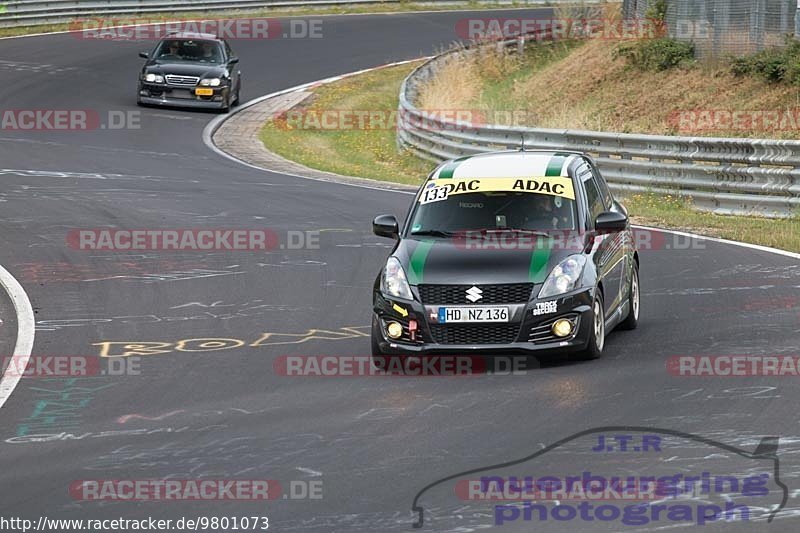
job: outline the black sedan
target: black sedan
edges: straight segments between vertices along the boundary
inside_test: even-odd
[[[209,34],[175,33],[167,36],[158,43],[152,52],[140,52],[140,56],[148,60],[142,68],[138,83],[137,104],[142,105],[156,105],[216,109],[227,111],[238,102],[241,89],[241,74],[238,68],[239,61],[226,41]]]
[[[442,163],[420,187],[401,231],[395,216],[381,215],[373,221],[373,232],[398,241],[376,280],[373,293],[372,348],[374,356],[444,353],[568,354],[575,359],[593,359],[602,355],[606,333],[616,327],[633,330],[638,324],[640,304],[639,260],[625,207],[616,201],[591,158],[579,153],[518,151],[481,154]]]

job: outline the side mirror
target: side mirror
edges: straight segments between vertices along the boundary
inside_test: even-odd
[[[239,58],[234,56],[229,59],[228,63],[232,65],[235,64],[239,63]]]
[[[399,229],[397,219],[392,215],[379,215],[373,221],[373,233],[378,236],[397,239],[399,235]]]
[[[628,225],[628,217],[623,213],[608,211],[609,212],[604,212],[598,215],[595,221],[595,230],[599,232],[608,232],[606,233],[624,231]]]
[[[149,53],[147,52],[142,51],[138,53],[139,57],[146,59],[149,58]]]

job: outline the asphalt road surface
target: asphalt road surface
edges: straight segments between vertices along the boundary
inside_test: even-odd
[[[120,356],[101,361],[105,373],[83,378],[23,378],[0,413],[0,509],[2,517],[95,519],[268,516],[272,531],[411,531],[413,500],[423,487],[447,476],[525,457],[572,434],[603,426],[639,426],[682,431],[752,452],[764,436],[779,436],[780,479],[787,485],[788,501],[769,526],[764,505],[741,530],[796,531],[800,469],[797,408],[800,392],[793,377],[678,377],[667,372],[668,358],[681,355],[800,355],[800,269],[795,258],[715,242],[691,240],[660,233],[647,234],[657,245],[641,252],[642,317],[639,330],[610,334],[603,359],[583,364],[549,364],[515,375],[492,373],[470,377],[291,377],[279,375],[273,363],[286,355],[368,356],[371,285],[392,244],[371,234],[371,218],[378,213],[405,214],[408,194],[320,182],[254,170],[216,155],[202,143],[201,132],[215,114],[134,106],[139,51],[151,48],[151,42],[81,40],[70,34],[0,40],[0,100],[7,109],[65,109],[140,113],[140,127],[89,131],[0,131],[0,262],[18,279],[30,297],[38,321],[33,355]],[[431,54],[456,39],[455,24],[464,13],[325,17],[322,38],[234,41],[244,75],[243,101],[280,89],[350,71]],[[285,243],[289,232],[318,232],[320,246],[262,252],[80,251],[66,242],[71,229],[270,228]],[[769,468],[703,441],[664,439],[674,447],[631,460],[623,453],[591,453],[574,442],[535,459],[526,472],[559,475],[611,467],[641,474],[668,466],[685,473],[717,468],[740,478]],[[278,480],[282,491],[275,501],[138,501],[88,500],[80,496],[81,480],[145,480]],[[421,495],[426,531],[472,531],[496,527],[491,505],[459,501],[446,483]],[[663,518],[642,526],[577,518],[545,523],[511,519],[498,530],[639,531],[692,526],[693,522]],[[15,319],[4,314],[0,334],[7,350]],[[783,493],[771,483],[771,505],[779,504]],[[546,12],[527,9],[516,16],[545,16]],[[712,530],[737,524],[707,523]]]

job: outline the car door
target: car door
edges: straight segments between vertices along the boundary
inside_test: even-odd
[[[238,63],[231,63],[231,59],[236,56],[232,49],[227,41],[224,42],[226,55],[227,67],[230,73],[231,79],[231,91],[235,93],[240,83],[240,72]]]
[[[595,254],[598,276],[602,282],[604,294],[604,305],[607,318],[621,305],[622,295],[625,260],[625,251],[624,232],[614,232],[598,236],[597,250]],[[591,227],[594,228],[594,222],[598,215],[611,209],[612,205],[612,199],[610,193],[599,175],[595,175],[596,170],[588,162],[584,162],[578,172],[586,194]]]

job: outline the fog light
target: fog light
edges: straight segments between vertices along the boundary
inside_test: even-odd
[[[570,335],[573,330],[573,326],[572,322],[566,319],[559,319],[553,324],[552,328],[552,332],[558,337],[566,337]]]
[[[394,339],[398,339],[402,336],[403,330],[402,325],[396,322],[390,322],[386,328],[387,334],[390,338]]]

